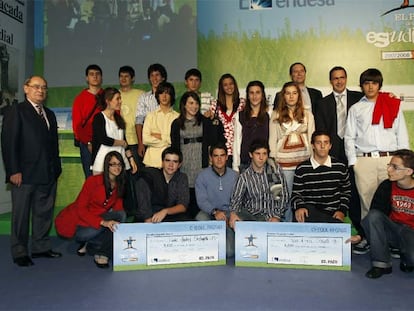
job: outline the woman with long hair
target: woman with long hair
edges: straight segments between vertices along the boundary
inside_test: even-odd
[[[281,166],[286,179],[290,196],[292,192],[294,173],[297,165],[310,157],[312,153],[311,140],[311,136],[315,129],[314,117],[310,111],[305,109],[302,99],[300,87],[294,82],[286,82],[281,90],[277,107],[272,113],[269,126],[269,136],[270,156]],[[292,221],[292,212],[290,206],[285,214],[285,221]]]
[[[223,127],[219,120],[212,120],[202,115],[200,111],[200,98],[197,93],[191,91],[183,94],[180,101],[180,114],[178,118],[174,120],[171,126],[171,147],[181,151],[183,154],[183,162],[180,170],[188,176],[190,192],[190,202],[188,210],[189,215],[192,219],[196,216],[199,210],[196,202],[194,185],[196,177],[201,170],[209,165],[209,155],[208,151],[210,146],[220,141],[224,143]]]
[[[220,120],[223,125],[224,131],[224,136],[226,140],[226,144],[228,155],[227,166],[232,167],[233,157],[234,126],[234,120],[238,112],[243,111],[245,104],[245,99],[240,97],[238,86],[235,77],[229,73],[226,73],[221,76],[218,83],[218,89],[217,100],[212,100],[210,111],[211,116],[216,116]]]
[[[126,217],[123,207],[123,196],[125,192],[126,183],[125,164],[122,155],[115,151],[111,151],[104,157],[103,173],[98,175],[94,175],[87,178],[76,200],[71,204],[60,212],[55,220],[56,231],[63,237],[70,238],[74,236],[76,241],[81,244],[76,252],[80,256],[84,256],[87,252],[93,255],[95,264],[100,268],[108,268],[112,250],[113,233],[116,229],[118,224],[125,221]]]
[[[125,122],[120,113],[121,104],[122,102],[120,93],[118,89],[110,87],[107,87],[98,97],[98,105],[102,111],[94,117],[92,125],[93,131],[92,142],[92,168],[93,174],[100,174],[103,170],[103,161],[106,154],[110,151],[118,151],[122,156],[127,170],[131,169],[132,173],[137,172],[137,166],[131,152],[128,147],[128,144],[125,138]]]
[[[267,103],[264,84],[260,81],[256,80],[257,81],[250,81],[246,88],[246,104],[244,110],[239,112],[236,116],[234,122],[233,162],[233,169],[240,172],[244,171],[250,164],[249,149],[252,142],[256,140],[268,140],[269,134],[269,117],[267,110],[268,105]]]

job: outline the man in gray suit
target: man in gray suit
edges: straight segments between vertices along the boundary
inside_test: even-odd
[[[49,234],[53,219],[53,211],[56,195],[57,179],[61,172],[61,166],[59,154],[56,117],[52,111],[43,105],[47,96],[47,83],[41,76],[33,76],[25,81],[24,90],[26,99],[22,102],[11,107],[4,117],[2,132],[2,150],[6,176],[6,182],[11,184],[12,206],[11,235],[11,251],[14,262],[19,266],[30,266],[34,264],[29,254],[29,240],[30,214],[32,218],[31,224],[32,230],[31,253],[33,258],[45,257],[50,258],[61,257],[61,254],[52,250]]]

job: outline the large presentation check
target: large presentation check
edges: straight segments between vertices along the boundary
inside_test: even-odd
[[[351,229],[350,224],[305,223],[286,223],[252,222],[237,222],[235,239],[236,255],[235,260],[236,266],[246,266],[292,268],[336,270],[341,270],[350,271],[351,267],[351,252],[349,240],[351,233]]]
[[[226,225],[224,221],[192,221],[190,222],[182,222],[151,224],[142,223],[126,224],[120,224],[117,231],[114,234],[114,271],[118,271],[148,269],[156,269],[178,267],[215,265],[224,265],[226,262]]]

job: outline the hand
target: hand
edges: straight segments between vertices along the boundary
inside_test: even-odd
[[[102,220],[101,222],[101,226],[104,227],[108,228],[109,229],[113,232],[115,232],[117,230],[117,226],[119,223],[118,221],[112,220]]]
[[[131,168],[132,175],[133,174],[135,174],[138,170],[137,164],[136,163],[133,157],[130,157],[129,160]]]
[[[217,210],[214,216],[216,220],[220,221],[224,221],[223,220],[227,222],[227,217],[225,212],[220,210]]]
[[[155,138],[161,140],[161,133],[151,133],[150,135]]]
[[[139,156],[142,157],[144,157],[145,151],[145,145],[141,143],[139,144],[138,145],[138,151],[137,151]]]
[[[305,222],[305,217],[306,219],[309,215],[308,214],[308,210],[305,208],[299,208],[299,209],[295,211],[295,215],[297,222],[303,222],[301,223]]]
[[[204,113],[204,116],[207,118],[213,119],[214,118],[214,114],[212,110],[210,109],[208,110]]]
[[[90,143],[87,144],[87,148],[90,154],[91,152],[92,154],[92,144]]]
[[[20,187],[22,183],[22,173],[17,173],[12,175],[11,174],[9,181],[10,179],[10,183],[18,187]]]
[[[272,217],[268,219],[268,222],[280,222],[280,219],[276,217]]]
[[[336,211],[333,215],[333,218],[336,219],[337,219],[343,222],[345,217],[344,213],[340,211]]]
[[[165,208],[160,211],[156,213],[152,216],[152,221],[153,223],[157,223],[162,222],[164,218],[168,215],[168,210],[169,209]]]
[[[237,214],[233,212],[230,213],[229,225],[234,231],[235,227],[235,223],[238,221],[242,221],[241,220]]]
[[[347,239],[345,243],[349,243],[350,242],[352,244],[357,244],[362,241],[362,239],[361,235],[358,234],[356,235],[351,236],[348,240]]]

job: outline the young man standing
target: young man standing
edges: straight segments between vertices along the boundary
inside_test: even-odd
[[[365,96],[359,102],[355,104],[349,109],[344,139],[345,143],[345,150],[348,160],[348,164],[354,171],[356,184],[361,200],[361,220],[367,215],[375,191],[380,183],[387,178],[386,164],[390,161],[391,157],[397,149],[409,148],[408,134],[404,118],[399,99],[390,97],[388,93],[380,92],[383,82],[383,78],[381,73],[378,69],[370,68],[363,72],[360,76],[360,85]],[[364,239],[361,247],[369,249]],[[361,248],[357,244],[356,247]]]
[[[200,92],[201,85],[202,81],[202,75],[200,71],[196,68],[190,68],[185,74],[185,86],[187,91],[192,91],[197,93],[200,97],[201,105],[200,110],[203,114],[204,113],[210,109],[211,102],[212,98],[211,94],[208,92]]]
[[[138,153],[139,157],[143,158],[145,153],[145,147],[143,143],[142,134],[143,126],[145,118],[149,112],[153,111],[157,109],[158,105],[157,101],[155,97],[155,93],[159,84],[164,81],[167,81],[167,72],[164,66],[160,64],[156,63],[149,66],[147,70],[147,76],[151,86],[151,90],[141,95],[138,99],[138,103],[137,107],[135,123],[138,142]]]
[[[283,174],[279,166],[273,161],[268,163],[269,147],[267,141],[257,141],[253,141],[249,149],[249,155],[251,159],[251,164],[238,178],[232,194],[230,206],[230,215],[229,224],[234,230],[236,221],[246,220],[251,221],[260,221],[279,222],[283,216],[285,212],[288,199],[288,192],[286,182]],[[280,190],[277,196],[270,190],[277,186]]]
[[[164,221],[174,221],[187,220],[186,213],[189,202],[189,188],[187,175],[179,171],[183,159],[181,152],[168,146],[162,153],[162,168],[160,169],[149,167],[143,168],[140,172],[140,177],[136,183],[136,191],[138,203],[137,210],[136,220],[152,223],[156,223]]]
[[[400,270],[407,273],[414,271],[414,152],[406,149],[396,151],[387,166],[388,179],[382,182],[376,191],[371,204],[371,208],[367,216],[363,219],[362,224],[371,247],[371,257],[372,267],[365,275],[369,278],[379,278],[384,274],[388,274],[392,273],[392,261],[390,248],[399,248],[401,253]]]
[[[330,223],[339,222],[343,222],[348,210],[351,194],[350,182],[347,167],[345,164],[329,156],[329,152],[332,146],[330,139],[329,133],[325,131],[315,131],[312,135],[311,142],[313,150],[313,154],[310,159],[303,162],[296,168],[291,200],[293,209],[295,210],[295,218],[297,222],[325,222]]]
[[[142,159],[138,155],[138,141],[136,129],[135,124],[135,117],[137,109],[137,104],[138,98],[145,92],[138,89],[133,88],[133,85],[135,77],[135,70],[130,66],[121,66],[118,73],[119,78],[120,90],[122,101],[121,110],[121,114],[124,119],[126,123],[125,135],[127,140],[130,151],[131,151],[136,163],[140,168],[142,165]]]
[[[96,103],[96,95],[102,92],[102,70],[97,64],[92,64],[87,67],[85,71],[88,87],[82,91],[74,100],[72,110],[72,126],[75,138],[79,143],[80,153],[83,170],[86,178],[92,174],[91,168],[92,138],[92,122],[96,114],[100,111]]]

